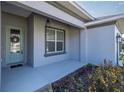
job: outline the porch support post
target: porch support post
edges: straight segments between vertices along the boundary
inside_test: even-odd
[[[28,36],[27,34],[28,38],[27,41],[28,39],[28,45],[27,46],[28,48],[27,51],[28,49],[27,53],[28,55],[27,56],[28,62],[27,63],[31,66],[33,67],[34,65],[34,16],[32,13],[28,18]]]
[[[2,62],[1,55],[1,0],[0,3],[0,92],[1,90],[1,60]]]
[[[87,29],[85,28],[86,29],[81,29],[80,32],[80,60],[84,66],[85,63],[86,65],[87,63]]]

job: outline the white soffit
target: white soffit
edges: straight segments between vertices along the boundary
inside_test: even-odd
[[[124,34],[124,18],[120,19],[119,19],[116,24],[120,32]]]
[[[71,2],[67,1],[61,1],[63,2],[59,1],[56,1],[57,3],[63,6],[72,12],[76,14],[82,18],[89,21],[93,20],[93,18],[89,15],[87,14],[89,13],[84,12],[82,8],[80,8],[75,2],[69,1]]]
[[[80,11],[76,13],[80,14],[83,18],[83,16],[89,20],[93,20],[96,19],[92,16],[86,11],[77,3],[74,1],[69,1],[70,5],[71,3],[76,9],[77,7],[77,11]]]
[[[10,3],[21,7],[36,13],[49,17],[62,22],[79,28],[84,28],[84,22],[83,22],[76,18],[72,16],[57,8],[51,5],[46,2],[42,1],[20,1],[16,2],[8,2]]]
[[[19,7],[13,5],[5,2],[2,2],[1,6],[2,4],[2,11],[16,15],[24,17],[28,17],[31,13],[31,12]]]

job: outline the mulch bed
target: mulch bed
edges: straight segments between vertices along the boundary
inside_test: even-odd
[[[84,66],[85,67],[82,67],[79,69],[68,75],[63,78],[59,79],[61,80],[55,81],[56,82],[52,83],[52,87],[54,92],[81,92],[86,91],[84,92],[89,91],[88,88],[89,84],[90,84],[88,80],[88,75],[90,74],[95,70],[96,66],[92,67],[88,67]]]

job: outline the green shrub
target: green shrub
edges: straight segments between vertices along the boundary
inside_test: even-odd
[[[119,59],[122,63],[124,67],[124,54],[123,50],[120,54]]]
[[[120,91],[124,91],[124,67],[120,67],[114,66],[111,64],[111,61],[108,61],[104,60],[104,62],[101,66],[97,67],[95,71],[91,74],[90,74],[88,78],[89,78],[90,85],[89,86],[89,91],[97,91],[101,92],[102,90],[102,92],[107,91],[105,92]]]
[[[94,64],[89,63],[84,66],[86,67],[92,67],[93,65]]]

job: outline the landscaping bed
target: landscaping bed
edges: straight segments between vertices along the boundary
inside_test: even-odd
[[[124,91],[124,67],[114,66],[111,64],[111,62],[104,61],[104,64],[103,64],[99,66],[97,66],[89,64],[85,66],[84,66],[70,74],[53,83],[52,84],[52,88],[54,92],[89,92],[87,91],[96,92],[94,91],[101,92],[115,92]]]
[[[70,74],[59,80],[53,83],[52,82],[52,87],[54,92],[77,92],[88,91],[89,82],[88,79],[88,75],[92,73],[93,73],[93,68],[95,71],[96,66],[93,66],[89,64],[89,65],[82,67],[79,69]]]

